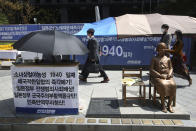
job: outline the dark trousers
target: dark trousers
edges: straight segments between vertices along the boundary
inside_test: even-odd
[[[88,68],[88,66],[93,62],[91,60],[87,59],[87,61],[86,61],[82,70],[81,76],[82,75],[84,79],[88,78],[89,72],[87,68]],[[99,64],[99,71],[101,75],[104,79],[107,79],[108,77],[104,70],[103,69],[102,64],[101,66],[99,60],[97,60],[96,63]]]

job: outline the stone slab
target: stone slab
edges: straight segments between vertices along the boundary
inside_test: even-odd
[[[47,118],[45,121],[45,123],[53,123],[54,122],[56,118],[52,118],[54,117],[50,118]]]
[[[74,117],[69,117],[66,119],[66,123],[74,123],[75,119]]]
[[[167,126],[172,125],[173,125],[173,122],[170,120],[165,119],[167,120],[162,120],[163,124]]]
[[[135,124],[139,125],[142,124],[140,120],[138,119],[132,119],[132,123]]]
[[[121,120],[122,124],[131,124],[131,120],[130,119],[126,119],[124,118],[122,119]]]
[[[77,118],[76,122],[77,124],[81,124],[85,123],[85,118]]]
[[[104,124],[108,123],[108,119],[99,119],[99,123],[106,123]]]
[[[65,118],[63,117],[61,118],[57,118],[55,122],[56,123],[64,123],[65,122]]]
[[[88,118],[87,123],[94,123],[95,124],[96,123],[96,119],[89,119]]]
[[[120,119],[116,118],[112,118],[111,120],[111,124],[120,124]]]
[[[144,119],[142,119],[142,123],[145,125],[153,125],[152,120]]]
[[[163,125],[162,121],[160,120],[155,120],[157,119],[153,120],[152,121],[154,125]]]
[[[172,120],[175,126],[176,125],[184,125],[184,123],[180,120]]]
[[[33,121],[36,123],[42,123],[45,119],[46,118],[41,118]]]

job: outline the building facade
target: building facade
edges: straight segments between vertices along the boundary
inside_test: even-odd
[[[61,18],[60,17],[59,23],[75,23],[94,22],[95,20],[95,6],[98,5],[100,10],[101,19],[112,16],[118,16],[129,13],[131,14],[135,14],[150,13],[156,12],[156,10],[159,6],[164,0],[31,0],[32,4],[39,7],[59,9],[60,14]]]

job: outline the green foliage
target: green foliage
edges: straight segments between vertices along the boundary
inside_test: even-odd
[[[12,1],[8,0],[0,0],[0,12],[5,13],[7,17],[10,24],[22,24],[22,23],[26,24],[30,23],[30,22],[32,18],[35,13],[34,11],[34,7],[31,5],[29,0],[21,0],[23,1],[17,0]]]
[[[34,17],[36,17],[38,21],[36,22],[41,23],[58,23],[60,16],[59,9],[53,8],[55,9],[49,8],[43,8],[37,7],[37,8],[31,5],[30,0],[11,0],[13,1],[7,0],[0,0],[0,13],[7,15],[3,17],[1,15],[0,22],[0,23],[4,24],[26,24],[34,23],[33,20]],[[7,17],[8,20],[7,23],[6,22],[6,21],[1,22],[1,19],[5,19]]]
[[[7,17],[2,13],[0,13],[0,24],[9,24]]]

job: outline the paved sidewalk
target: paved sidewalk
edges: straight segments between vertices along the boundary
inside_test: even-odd
[[[153,112],[155,116],[159,114],[165,114],[160,111],[160,105],[156,107],[151,105],[153,104],[148,101],[146,106],[142,107],[136,102],[128,102],[128,103],[127,107],[123,107],[121,99],[122,99],[122,94],[121,77],[122,79],[121,71],[106,71],[109,76],[111,81],[108,83],[98,83],[103,79],[101,78],[97,78],[98,74],[91,74],[89,79],[87,83],[80,82],[80,86],[79,90],[80,94],[80,105],[84,108],[82,112],[83,114],[88,116],[90,105],[89,107],[89,102],[96,101],[103,99],[105,100],[110,99],[116,99],[120,100],[119,103],[120,113],[121,115],[126,114],[141,114],[141,118],[144,114],[147,116]],[[194,88],[194,84],[195,86],[194,80],[196,80],[196,75],[192,74],[191,76],[193,79],[193,85],[189,87],[187,81],[180,78],[175,78],[176,82],[178,86],[177,91],[177,105],[174,109],[176,110],[176,115],[181,114],[190,114],[192,120],[196,120],[196,102],[194,102],[196,99],[196,94],[195,96],[196,88]],[[128,92],[127,95],[130,96],[138,96],[139,92],[138,91],[138,87],[129,87],[131,88],[127,88]],[[148,89],[149,91],[148,84],[149,86],[147,71],[143,71],[143,79],[147,87],[146,90],[147,100],[148,98]],[[94,110],[103,106],[102,104],[97,106],[95,106]],[[102,112],[97,111],[98,115],[102,113],[107,112],[107,108],[106,111]],[[166,116],[173,115],[173,114],[168,112]],[[135,115],[130,115],[131,118]],[[141,108],[136,107],[139,105],[140,107]],[[104,117],[102,116],[100,115],[100,117]]]
[[[88,83],[80,82],[79,89],[80,116],[99,117],[124,117],[151,118],[158,119],[164,115],[167,117],[169,116],[170,119],[182,119],[181,115],[185,115],[183,119],[188,119],[190,113],[191,117],[191,121],[192,120],[196,121],[196,90],[195,85],[196,75],[194,74],[190,74],[193,79],[193,85],[189,87],[187,81],[179,78],[175,78],[176,82],[178,86],[177,91],[177,106],[175,107],[176,113],[173,114],[168,112],[167,114],[160,112],[160,105],[156,106],[152,106],[152,102],[148,100],[146,106],[141,106],[139,101],[129,101],[127,106],[124,107],[121,100],[122,98],[121,75],[121,71],[106,71],[111,81],[108,83],[99,83],[103,79],[96,77],[100,74],[90,74],[90,78],[88,78]],[[10,74],[10,70],[0,70],[0,88],[1,86],[0,95],[0,117],[15,117],[15,111],[13,101],[12,83]],[[127,93],[128,96],[138,96],[138,87],[129,87]],[[147,99],[148,97],[148,78],[147,71],[143,71],[143,79],[147,87],[146,92],[147,90]],[[137,113],[137,116],[133,115]],[[163,119],[163,117],[160,118]]]

